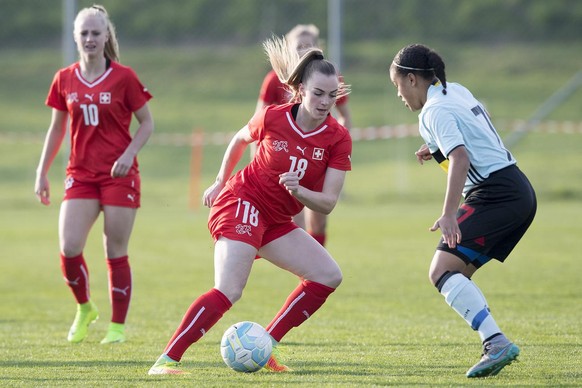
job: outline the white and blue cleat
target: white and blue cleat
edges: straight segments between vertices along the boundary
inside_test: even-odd
[[[480,361],[467,371],[466,376],[469,378],[495,376],[506,366],[516,360],[520,352],[519,348],[514,344],[510,342],[504,342],[497,344],[493,344],[487,341],[484,345],[484,349],[482,357]]]

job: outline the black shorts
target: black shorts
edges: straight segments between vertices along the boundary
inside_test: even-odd
[[[493,258],[503,262],[521,239],[532,222],[536,212],[537,204],[535,192],[527,178],[517,166],[513,165],[493,173],[481,184],[468,192],[463,203],[457,213],[457,217],[462,235],[462,241],[453,250],[441,239],[437,247],[438,250],[449,252],[457,256],[467,263],[479,268]]]

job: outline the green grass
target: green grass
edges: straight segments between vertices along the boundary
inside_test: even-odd
[[[487,297],[496,321],[521,348],[520,362],[510,365],[498,377],[477,381],[465,379],[464,372],[479,359],[479,338],[446,304],[428,280],[427,271],[439,235],[427,231],[441,211],[445,176],[435,164],[416,165],[413,154],[420,143],[419,137],[354,143],[353,171],[348,174],[344,197],[330,218],[328,248],[342,268],[345,282],[314,317],[285,336],[283,354],[294,374],[238,374],[226,368],[219,355],[219,340],[226,327],[242,319],[267,324],[298,280],[264,261],[257,261],[243,297],[210,332],[184,355],[184,368],[194,373],[186,377],[147,376],[148,369],[163,349],[191,301],[213,286],[212,241],[206,228],[207,208],[190,208],[189,147],[148,144],[140,154],[144,195],[130,246],[135,288],[128,320],[128,343],[110,347],[99,346],[110,318],[106,270],[101,240],[102,220],[94,226],[85,250],[91,276],[92,296],[102,313],[84,344],[70,345],[65,338],[75,312],[74,300],[63,281],[59,266],[57,225],[64,166],[61,154],[50,172],[53,205],[45,207],[36,202],[33,194],[34,172],[42,147],[37,137],[31,141],[0,139],[0,337],[0,386],[254,386],[303,385],[312,386],[484,386],[579,386],[582,351],[580,261],[577,243],[581,234],[582,173],[579,166],[582,135],[531,133],[512,150],[537,190],[540,208],[534,224],[505,264],[492,262],[473,277]],[[185,51],[166,49],[147,51],[127,50],[127,58],[157,96],[152,102],[158,132],[188,132],[199,126],[209,130],[230,131],[241,125],[252,111],[263,69],[256,59],[260,51],[238,49],[239,63],[255,58],[254,64],[233,75],[229,51],[219,51],[221,60],[211,60],[203,47]],[[460,77],[451,77],[488,93],[501,119],[524,119],[569,76],[571,70],[556,73],[544,57],[527,47],[459,49],[461,63],[475,53],[499,54],[467,69],[453,61],[449,69]],[[10,132],[44,133],[49,120],[49,110],[41,106],[53,72],[61,59],[53,54],[14,51],[0,57],[1,102],[3,109],[1,135]],[[380,82],[385,61],[381,57],[363,64],[351,63],[375,48],[363,44],[349,61],[345,77],[366,92],[354,92],[352,109],[358,126],[414,122],[416,116],[406,111],[395,98],[393,89]],[[198,194],[212,181],[225,146],[205,147]],[[556,120],[581,120],[580,111],[558,109]],[[506,72],[528,55],[524,72]],[[380,53],[391,58],[396,43]],[[559,58],[564,51],[541,47]]]
[[[90,267],[93,300],[101,307],[101,319],[92,327],[87,341],[77,346],[66,343],[66,334],[75,312],[74,302],[60,275],[56,229],[61,179],[58,167],[52,174],[53,204],[47,208],[35,203],[32,193],[33,171],[40,145],[0,146],[1,155],[11,155],[3,164],[0,240],[3,249],[0,314],[2,386],[144,386],[152,384],[173,385],[220,386],[299,384],[334,386],[386,385],[479,386],[485,382],[465,379],[464,372],[480,357],[479,337],[449,308],[427,280],[428,266],[438,235],[426,231],[440,212],[444,175],[436,165],[417,166],[411,156],[418,139],[356,143],[354,169],[348,176],[344,198],[330,219],[329,248],[344,271],[344,283],[315,316],[284,339],[284,357],[297,372],[287,375],[258,374],[240,376],[223,365],[219,352],[220,334],[232,323],[245,319],[267,324],[296,283],[296,279],[263,261],[257,261],[242,300],[197,344],[191,347],[184,357],[184,366],[194,374],[187,377],[150,377],[145,374],[166,343],[192,299],[212,286],[212,242],[206,228],[207,209],[188,210],[188,149],[150,146],[142,154],[144,197],[131,245],[134,280],[134,296],[128,320],[128,342],[111,348],[98,345],[110,317],[105,266],[100,239],[101,221],[93,228],[85,253]],[[538,385],[576,385],[581,376],[577,366],[582,342],[579,275],[582,269],[575,242],[581,231],[580,182],[578,168],[573,159],[582,144],[580,135],[549,135],[533,133],[515,151],[523,169],[530,175],[540,195],[539,213],[532,227],[505,265],[493,262],[473,277],[485,293],[498,323],[522,348],[521,359],[486,384],[509,386]],[[216,163],[201,180],[209,184]],[[175,165],[160,162],[171,153]]]

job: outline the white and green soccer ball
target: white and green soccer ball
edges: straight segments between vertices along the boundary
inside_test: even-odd
[[[268,332],[260,325],[254,322],[244,321],[233,325],[226,330],[221,341],[221,354],[226,365],[238,372],[255,372],[261,369],[267,362],[271,356],[272,348],[272,339]]]

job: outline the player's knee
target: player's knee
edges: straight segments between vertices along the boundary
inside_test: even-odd
[[[235,303],[242,297],[242,290],[238,291],[231,290],[229,291],[223,292],[223,293],[233,305]]]
[[[341,284],[343,280],[343,276],[342,272],[338,266],[337,265],[333,268],[329,268],[331,269],[325,274],[325,281],[320,282],[329,287],[336,288]]]
[[[343,280],[343,275],[340,270],[335,278],[334,278],[330,287],[335,288],[339,287]]]
[[[68,258],[75,257],[82,253],[83,249],[83,248],[82,244],[77,243],[63,242],[61,245],[61,252],[63,256]]]
[[[439,280],[443,275],[442,271],[438,271],[438,272],[433,268],[431,268],[428,273],[428,277],[431,284],[436,287]]]
[[[229,301],[233,304],[237,302],[237,301],[241,299],[243,291],[243,289],[244,288],[231,285],[229,286],[217,286],[213,287],[215,288],[225,295]]]
[[[107,257],[113,258],[122,256],[127,255],[128,248],[129,242],[127,238],[123,237],[119,237],[105,236],[104,239],[104,243],[106,251]]]

